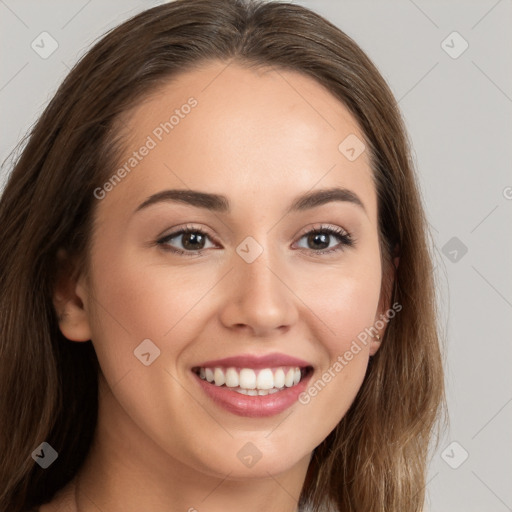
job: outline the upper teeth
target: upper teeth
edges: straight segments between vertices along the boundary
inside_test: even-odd
[[[301,379],[301,371],[299,367],[289,367],[267,368],[256,370],[249,368],[239,368],[231,367],[227,368],[217,367],[212,368],[199,368],[199,377],[218,386],[226,385],[231,388],[239,387],[248,390],[271,390],[274,388],[280,389],[284,387],[290,387],[299,383]]]

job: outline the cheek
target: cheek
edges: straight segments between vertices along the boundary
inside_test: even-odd
[[[377,309],[379,298],[380,286],[370,280],[366,284],[356,277],[349,277],[344,279],[340,279],[338,283],[333,282],[323,288],[321,292],[309,291],[308,296],[308,304],[316,315],[324,322],[326,327],[325,336],[322,337],[322,341],[333,355],[344,349],[346,342],[355,337],[363,330],[372,325]]]
[[[318,443],[333,429],[346,413],[356,396],[363,382],[368,363],[371,338],[368,329],[374,325],[379,300],[381,276],[379,259],[374,259],[327,275],[330,279],[323,279],[323,285],[310,288],[308,294],[308,305],[312,311],[321,321],[316,322],[318,330],[315,336],[322,341],[322,349],[326,352],[325,364],[316,372],[299,401],[308,411],[309,431],[316,434]]]
[[[130,265],[121,263],[111,270],[98,291],[98,296],[102,298],[108,307],[108,312],[118,320],[127,331],[139,335],[160,339],[172,329],[200,297],[199,292],[208,290],[209,282],[198,283],[191,279],[186,272],[174,271],[164,268]]]
[[[93,295],[91,321],[92,339],[104,376],[112,387],[129,372],[138,372],[144,367],[134,354],[144,340],[149,339],[155,346],[155,353],[160,353],[150,366],[164,368],[177,375],[182,371],[179,365],[192,340],[199,338],[206,321],[215,309],[211,293],[221,276],[210,269],[199,271],[197,265],[171,267],[142,261],[140,254],[135,254],[128,250],[119,252],[116,258],[113,252],[103,250],[96,253],[93,267]],[[147,378],[145,373],[140,378]]]
[[[323,326],[321,338],[322,343],[329,353],[332,360],[349,348],[352,341],[362,332],[373,325],[377,312],[380,294],[381,282],[381,269],[378,257],[350,261],[346,266],[335,269],[319,269],[309,273],[308,278],[301,278],[303,282],[302,296],[307,297],[307,305],[321,322],[317,320],[316,325]]]

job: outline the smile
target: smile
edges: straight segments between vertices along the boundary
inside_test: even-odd
[[[193,368],[193,371],[204,381],[206,381],[218,387],[230,388],[231,391],[250,396],[263,396],[279,392],[287,388],[293,387],[299,384],[303,377],[308,374],[310,367],[284,366],[285,367],[266,368],[252,369],[254,368],[222,367],[207,367]]]

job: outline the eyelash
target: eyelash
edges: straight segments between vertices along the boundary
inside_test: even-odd
[[[349,233],[338,227],[323,226],[316,227],[302,235],[299,240],[309,235],[316,234],[325,233],[331,236],[337,237],[341,242],[333,248],[318,251],[302,248],[298,250],[312,252],[315,256],[338,252],[346,247],[353,247],[355,244],[355,239]],[[210,234],[201,229],[186,225],[186,227],[175,232],[169,234],[157,241],[158,246],[159,245],[166,251],[182,255],[193,256],[200,256],[208,249],[204,249],[193,251],[189,251],[178,249],[167,244],[167,242],[183,234],[198,233],[211,239]]]

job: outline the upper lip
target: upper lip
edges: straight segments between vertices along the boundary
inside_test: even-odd
[[[219,359],[207,361],[196,366],[195,368],[218,367],[229,367],[252,368],[257,369],[277,367],[281,366],[304,367],[312,366],[311,364],[304,360],[284,354],[278,353],[272,353],[260,356],[245,354]]]

